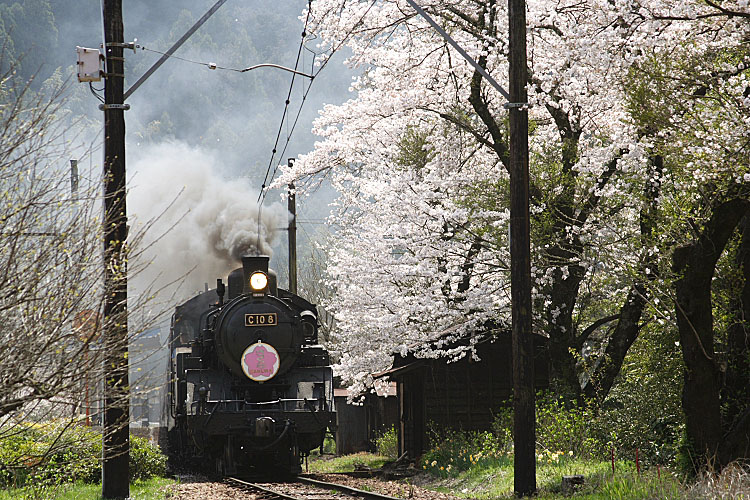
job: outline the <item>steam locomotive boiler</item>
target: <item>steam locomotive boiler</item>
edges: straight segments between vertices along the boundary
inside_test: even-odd
[[[275,274],[268,270],[268,256],[247,256],[242,259],[242,267],[229,274],[227,287],[218,279],[216,289],[202,293],[177,307],[172,320],[168,430],[170,457],[178,463],[203,466],[223,475],[255,471],[279,472],[293,475],[301,472],[301,460],[312,450],[322,445],[326,431],[335,424],[332,372],[328,352],[318,343],[316,307],[301,297],[277,287]]]

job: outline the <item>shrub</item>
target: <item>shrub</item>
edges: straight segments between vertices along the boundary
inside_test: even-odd
[[[600,455],[606,448],[601,439],[597,430],[595,414],[589,406],[583,407],[567,407],[561,399],[549,393],[541,393],[536,396],[536,414],[537,422],[536,433],[537,451],[546,456],[552,454],[572,456],[584,458]],[[509,404],[496,413],[492,428],[494,433],[507,449],[512,448],[513,434],[513,414],[512,409]]]
[[[594,433],[592,423],[595,419],[594,413],[588,405],[584,407],[566,407],[562,400],[550,394],[545,394],[537,399],[536,409],[537,417],[537,446],[543,451],[562,452],[571,453],[577,457],[590,457],[599,454],[604,447]]]
[[[398,458],[398,436],[395,427],[391,427],[380,435],[375,440],[376,450],[378,454],[392,459]]]
[[[505,447],[492,432],[463,432],[450,430],[441,432],[432,430],[430,440],[432,445],[430,450],[422,456],[420,463],[423,469],[436,475],[445,477],[454,476],[473,467],[484,467],[504,465],[510,461],[509,454]]]
[[[617,457],[634,460],[638,449],[641,462],[645,465],[654,464],[669,464],[674,462],[681,425],[673,404],[666,405],[652,392],[647,397],[638,393],[632,380],[625,380],[616,387],[600,407],[596,408],[590,403],[583,406],[570,406],[551,393],[541,393],[536,395],[536,416],[537,420],[536,437],[538,454],[563,453],[568,456],[599,459],[609,457],[610,449],[614,449]],[[496,412],[492,430],[497,437],[510,450],[513,438],[513,416],[512,409],[509,404]]]
[[[613,446],[617,457],[635,460],[635,449],[639,450],[640,459],[645,465],[652,464],[670,465],[675,463],[684,421],[681,401],[684,363],[679,345],[679,335],[675,328],[658,327],[658,322],[645,320],[645,325],[629,351],[616,383],[602,404],[596,423],[602,441]]]
[[[19,425],[15,433],[0,440],[0,487],[20,487],[26,484],[45,485],[56,485],[72,482],[97,483],[101,477],[102,436],[100,432],[86,427],[75,426],[65,426],[56,423],[28,424]],[[130,458],[129,471],[131,480],[144,479],[156,476],[164,476],[166,472],[166,457],[145,439],[131,435],[130,442]]]
[[[147,439],[130,435],[130,449],[129,472],[131,481],[148,479],[152,477],[165,477],[167,469],[167,458],[158,447],[150,443]]]
[[[2,465],[3,474],[0,480],[3,486],[21,486],[29,482],[45,485],[59,484],[63,482],[80,481],[90,482],[99,478],[99,458],[101,454],[101,436],[85,428],[74,426],[64,426],[57,423],[23,424],[17,426],[13,434],[0,441],[0,461]]]

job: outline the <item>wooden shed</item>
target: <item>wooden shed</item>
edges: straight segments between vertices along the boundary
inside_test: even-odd
[[[470,431],[490,430],[495,414],[499,408],[509,403],[513,387],[511,337],[510,332],[485,337],[475,345],[480,360],[476,362],[470,354],[452,363],[447,359],[420,359],[410,353],[405,356],[396,355],[391,369],[375,375],[397,382],[399,410],[399,455],[406,453],[410,459],[415,459],[429,448],[428,435],[429,426],[433,424],[436,428]],[[536,334],[534,340],[535,362],[535,385],[537,389],[544,389],[549,387],[549,363],[546,348],[547,338]]]
[[[334,389],[335,403],[337,415],[336,442],[337,454],[342,455],[365,451],[375,451],[375,442],[376,438],[392,427],[398,427],[398,401],[396,395],[396,384],[392,382],[384,385],[379,385],[373,388],[373,392],[369,392],[355,404],[349,402],[349,391],[345,389]]]
[[[341,455],[351,454],[362,451],[368,451],[367,408],[363,405],[356,405],[348,402],[349,390],[342,388],[336,388],[334,392],[336,415],[337,420],[335,437],[336,445],[336,454]]]

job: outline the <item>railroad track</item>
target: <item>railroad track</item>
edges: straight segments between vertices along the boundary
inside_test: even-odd
[[[226,477],[227,483],[236,488],[242,489],[256,494],[257,500],[276,500],[280,499],[291,500],[339,500],[355,498],[370,500],[403,500],[398,498],[358,489],[339,484],[324,482],[308,478],[299,477],[289,482],[259,483],[249,482],[238,478]]]

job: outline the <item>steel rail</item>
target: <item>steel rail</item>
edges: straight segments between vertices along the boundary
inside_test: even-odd
[[[280,498],[288,500],[301,500],[297,497],[293,497],[277,491],[266,488],[257,484],[241,480],[237,478],[231,477],[227,477],[226,479],[231,482],[238,483],[243,486],[252,488],[257,489],[269,494],[277,496]]]
[[[298,476],[296,479],[297,482],[314,486],[324,489],[338,492],[368,500],[404,500],[401,498],[384,495],[369,491],[366,491],[340,484],[321,481],[305,477]],[[247,487],[257,489],[265,493],[277,496],[287,500],[300,500],[300,497],[294,497],[278,491],[264,487],[258,484],[242,480],[235,477],[227,477],[226,480]]]
[[[351,487],[339,484],[326,482],[321,481],[305,477],[299,477],[298,475],[297,480],[304,483],[318,486],[322,488],[340,490],[366,499],[379,500],[404,500],[397,497],[393,497],[372,492],[361,490]]]

